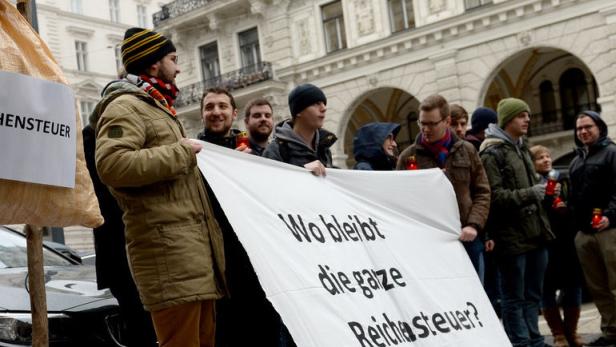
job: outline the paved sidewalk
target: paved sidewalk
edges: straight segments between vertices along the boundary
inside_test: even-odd
[[[582,305],[582,310],[579,323],[578,324],[578,333],[583,337],[586,342],[590,342],[601,335],[600,326],[600,316],[594,304],[592,303],[587,303]],[[546,338],[546,343],[551,345],[553,341],[549,328],[542,315],[540,316],[539,327],[541,332]]]

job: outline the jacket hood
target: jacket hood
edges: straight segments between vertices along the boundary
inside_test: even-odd
[[[383,149],[383,144],[386,138],[392,133],[395,138],[400,130],[400,125],[392,123],[375,122],[364,125],[358,130],[353,140],[353,152],[356,160],[365,159],[367,160],[383,156],[387,156]]]
[[[101,93],[102,99],[95,107],[93,111],[88,118],[90,126],[95,130],[100,117],[108,103],[116,97],[123,94],[128,93],[138,93],[143,92],[139,87],[125,79],[115,80],[107,84],[103,89]]]
[[[596,143],[599,144],[604,142],[609,139],[607,139],[608,132],[608,128],[605,122],[603,121],[598,113],[593,111],[583,111],[579,114],[583,114],[591,118],[597,126],[599,128],[600,132],[599,138]],[[574,134],[574,138],[575,142],[578,148],[583,148],[584,144],[578,139],[575,126],[573,130]]]
[[[277,138],[288,142],[292,142],[305,147],[309,148],[303,140],[303,139],[293,131],[293,123],[291,119],[287,119],[280,122],[276,125],[273,138],[275,139]],[[318,129],[316,133],[315,143],[321,146],[329,147],[336,142],[337,138],[334,134],[324,129]]]
[[[523,141],[521,137],[517,142],[513,140],[509,134],[501,128],[495,124],[489,124],[489,125],[485,132],[486,136],[486,141],[490,139],[498,139],[502,142],[509,143],[517,147],[522,146]]]

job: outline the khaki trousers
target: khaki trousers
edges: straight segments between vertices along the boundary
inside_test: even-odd
[[[207,300],[188,303],[170,307],[159,311],[151,312],[152,319],[160,347],[214,347],[215,335],[215,309],[214,300]]]
[[[616,228],[610,228],[594,234],[586,234],[578,231],[575,239],[575,243],[579,260],[582,267],[588,288],[596,306],[601,316],[601,329],[604,335],[611,339],[616,337]]]

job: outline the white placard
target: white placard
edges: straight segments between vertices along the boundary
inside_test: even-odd
[[[68,86],[20,74],[0,71],[0,142],[0,178],[4,179],[73,188],[75,184],[76,150],[76,139],[77,135],[74,94]]]
[[[440,170],[428,170],[397,172],[377,172],[327,169],[327,177],[315,177],[304,169],[204,143],[204,150],[198,154],[199,167],[209,182],[236,233],[246,249],[268,298],[282,317],[298,346],[330,347],[407,346],[511,346],[471,264],[458,238],[460,230],[459,214],[452,186]]]

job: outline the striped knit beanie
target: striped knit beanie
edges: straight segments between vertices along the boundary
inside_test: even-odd
[[[160,34],[150,30],[142,28],[131,28],[126,31],[121,47],[121,52],[122,62],[125,68],[128,73],[138,75],[144,72],[150,65],[154,64],[168,54],[177,51],[171,40]]]

